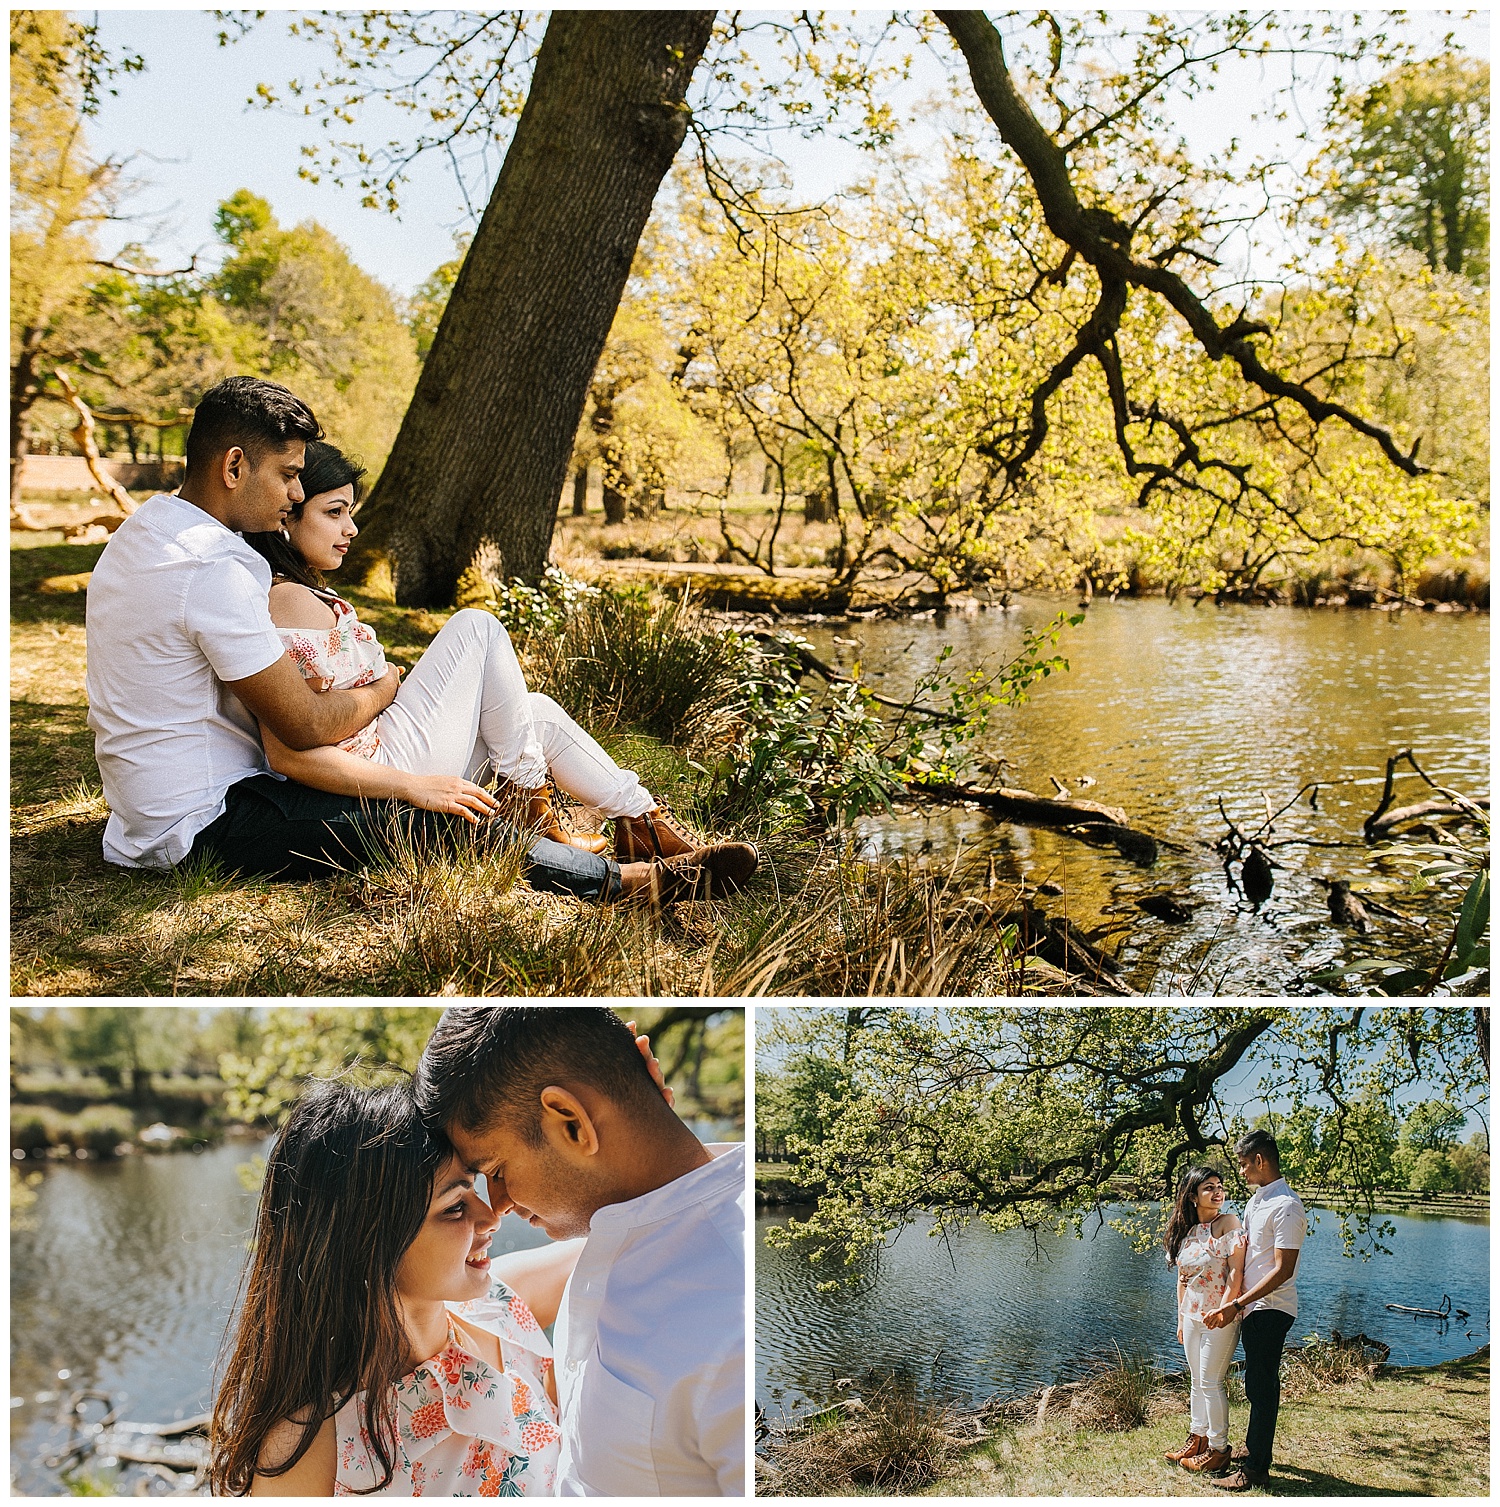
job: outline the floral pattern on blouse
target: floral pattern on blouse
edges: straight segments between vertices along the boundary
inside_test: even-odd
[[[497,1279],[486,1298],[452,1306],[471,1326],[493,1332],[501,1342],[503,1373],[472,1353],[451,1320],[445,1348],[394,1384],[396,1434],[393,1477],[380,1495],[500,1496],[553,1495],[562,1445],[557,1413],[544,1384],[553,1364],[549,1345],[529,1307]],[[358,1396],[336,1415],[338,1453],[335,1494],[349,1494],[372,1487],[381,1477],[366,1432],[360,1424]]]
[[[360,621],[352,605],[330,592],[317,593],[334,611],[337,623],[327,630],[277,628],[283,645],[305,679],[321,683],[321,689],[344,690],[373,684],[386,674],[387,666],[383,650],[373,630]],[[380,746],[377,718],[337,745],[345,751],[370,759]]]
[[[1229,1288],[1229,1269],[1231,1257],[1246,1244],[1245,1232],[1242,1226],[1219,1236],[1212,1235],[1208,1224],[1200,1222],[1189,1232],[1178,1252],[1177,1266],[1184,1282],[1179,1316],[1199,1318],[1223,1305]]]

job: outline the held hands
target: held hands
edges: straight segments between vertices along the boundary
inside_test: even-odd
[[[459,816],[476,825],[483,817],[491,816],[499,810],[499,801],[482,787],[461,777],[434,776],[411,776],[401,797],[412,805],[436,812]]]
[[[1211,1329],[1218,1329],[1236,1321],[1239,1315],[1237,1310],[1233,1304],[1227,1304],[1208,1313],[1203,1320],[1205,1326]]]
[[[652,1052],[648,1036],[636,1033],[636,1022],[627,1022],[627,1027],[635,1036],[636,1044],[646,1062],[650,1075],[661,1091],[669,1106],[675,1106],[675,1096],[673,1090],[667,1085],[659,1062]]]

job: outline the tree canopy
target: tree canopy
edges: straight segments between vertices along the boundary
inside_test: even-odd
[[[1488,1116],[1488,1009],[1137,1007],[785,1009],[765,1013],[758,1043],[763,1133],[783,1133],[798,1182],[821,1188],[811,1217],[791,1220],[775,1239],[805,1241],[813,1262],[855,1274],[886,1237],[925,1211],[939,1231],[977,1217],[996,1229],[1073,1224],[1124,1196],[1167,1199],[1188,1161],[1214,1155],[1236,1179],[1235,1161],[1223,1149],[1255,1119],[1278,1135],[1289,1180],[1347,1189],[1348,1238],[1378,1244],[1372,1205],[1403,1117],[1422,1127],[1407,1144],[1449,1132],[1472,1111]]]
[[[1419,252],[1429,268],[1483,280],[1487,276],[1489,233],[1489,65],[1477,59],[1446,52],[1438,57],[1403,63],[1369,87],[1335,102],[1330,112],[1330,140],[1323,153],[1327,201],[1334,214],[1361,236]]]
[[[691,316],[677,321],[678,388],[645,405],[635,447],[681,489],[702,491],[710,467],[676,397],[685,394],[724,445],[720,476],[758,449],[785,492],[788,465],[802,497],[817,491],[841,530],[828,562],[838,578],[899,563],[947,590],[1048,568],[1115,587],[1087,497],[1119,498],[1132,544],[1168,584],[1244,591],[1325,547],[1382,551],[1400,575],[1434,553],[1463,548],[1476,530],[1485,485],[1433,417],[1425,353],[1485,318],[1454,289],[1422,283],[1399,254],[1417,242],[1381,234],[1330,257],[1301,250],[1300,165],[1193,143],[1180,115],[1223,71],[1252,64],[1286,75],[1269,102],[1273,113],[1332,99],[1327,165],[1353,109],[1372,131],[1377,98],[1410,114],[1422,89],[1465,102],[1427,111],[1479,163],[1488,120],[1473,108],[1478,64],[1419,58],[1397,19],[1242,12],[1102,18],[1045,13],[993,23],[981,12],[931,12],[842,21],[811,12],[766,19],[719,15],[686,101],[707,219],[688,196],[658,210],[682,219],[662,236]],[[406,141],[332,143],[314,165],[392,206],[414,159],[441,150],[461,166],[467,194],[494,180],[490,154],[523,106],[539,41],[525,13],[463,12],[442,36],[422,17],[360,12],[293,23],[334,48],[322,76],[264,92],[331,123],[354,123],[371,99],[392,101],[422,120]],[[841,136],[867,149],[878,173],[844,205],[799,206],[731,150],[785,128]],[[941,59],[954,88],[941,130],[952,145],[946,183],[911,160],[891,98],[920,47]],[[575,454],[653,496],[620,461],[609,378],[581,397]],[[767,539],[724,533],[725,555],[775,570],[774,532]],[[1482,189],[1471,173],[1458,189],[1465,236],[1478,237]],[[1467,392],[1483,391],[1482,337],[1457,345],[1474,353]],[[415,531],[427,501],[398,498]],[[619,371],[620,327],[600,369]],[[556,508],[517,496],[485,507]],[[1420,367],[1421,399],[1400,390]],[[458,301],[491,297],[475,279]],[[1425,271],[1450,276],[1448,254]]]

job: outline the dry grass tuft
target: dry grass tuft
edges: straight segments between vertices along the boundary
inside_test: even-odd
[[[959,1447],[951,1436],[952,1419],[945,1407],[918,1399],[914,1390],[891,1379],[881,1384],[862,1400],[854,1399],[844,1407],[816,1418],[788,1437],[775,1451],[777,1495],[843,1495],[858,1490],[883,1495],[904,1495],[920,1489],[941,1478]]]
[[[1071,1410],[1079,1427],[1102,1433],[1122,1432],[1138,1428],[1150,1420],[1159,1395],[1163,1389],[1161,1373],[1149,1358],[1124,1354],[1116,1344],[1112,1359],[1101,1361],[1075,1397]]]

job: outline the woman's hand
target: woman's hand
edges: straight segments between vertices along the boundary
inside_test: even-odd
[[[469,822],[477,824],[481,818],[492,815],[499,810],[498,800],[482,787],[463,778],[433,775],[425,776],[414,775],[409,777],[402,790],[401,797],[411,805],[436,812],[461,816]]]
[[[627,1022],[627,1027],[635,1037],[636,1044],[646,1062],[650,1075],[661,1091],[669,1106],[675,1106],[675,1093],[665,1082],[664,1075],[658,1060],[651,1051],[649,1037],[643,1034],[636,1034],[637,1028],[635,1021]]]

